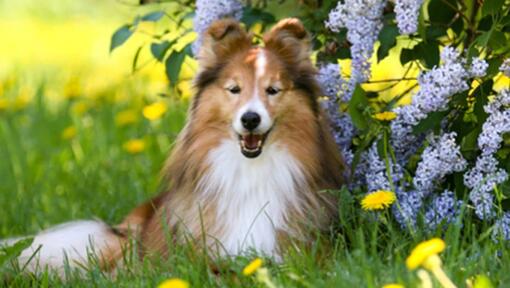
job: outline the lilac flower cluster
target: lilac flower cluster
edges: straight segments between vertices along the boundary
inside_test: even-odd
[[[202,33],[206,31],[209,26],[215,21],[222,18],[231,17],[239,20],[242,16],[242,11],[243,7],[241,3],[235,0],[217,0],[213,1],[209,0],[196,0],[196,13],[193,22],[194,26],[194,30],[198,33],[199,37],[192,45],[192,50],[195,56],[197,55],[201,44],[201,39]]]
[[[374,191],[381,190],[393,190],[388,179],[386,166],[379,156],[376,143],[374,143],[369,150],[367,155],[368,159],[368,168],[366,173],[366,177],[368,189],[369,193]]]
[[[469,197],[475,208],[475,213],[481,220],[491,219],[496,215],[493,208],[494,196],[492,193],[494,187],[508,179],[508,174],[504,169],[498,168],[498,162],[494,155],[500,147],[503,133],[510,132],[510,109],[507,108],[510,104],[510,91],[506,90],[502,90],[495,98],[495,99],[484,107],[489,116],[483,126],[482,131],[478,138],[478,146],[481,150],[481,154],[477,159],[475,166],[464,175],[464,184],[471,189]]]
[[[510,90],[502,90],[493,101],[486,105],[484,109],[489,115],[482,128],[482,131],[478,139],[478,145],[483,155],[495,154],[500,147],[503,140],[503,134],[510,131],[510,109],[505,109],[505,106],[510,106]]]
[[[364,82],[370,78],[370,64],[369,60],[373,53],[374,43],[377,41],[378,35],[383,26],[382,17],[383,10],[386,4],[386,0],[345,0],[343,3],[339,1],[337,7],[330,11],[328,20],[325,23],[326,27],[334,32],[339,32],[340,28],[347,28],[347,40],[352,44],[351,49],[352,60],[351,67],[352,74],[349,83],[349,92],[352,93],[354,87],[359,83]]]
[[[400,225],[402,229],[407,230],[413,230],[416,225],[417,217],[423,205],[423,197],[416,191],[403,191],[397,188],[396,194],[397,196],[397,200],[396,204],[392,206],[392,211],[395,218]]]
[[[341,101],[346,103],[349,99],[345,92],[347,83],[340,75],[340,65],[329,63],[331,64],[320,65],[317,80],[320,83],[322,90],[327,98],[327,101],[322,102],[329,117],[332,130],[335,141],[341,151],[346,153],[347,156],[352,154],[349,147],[356,132],[353,124],[348,114],[340,112],[339,107]]]
[[[390,160],[388,164],[389,164],[389,172],[386,165],[379,155],[377,148],[377,141],[373,143],[368,152],[364,157],[364,162],[366,162],[366,167],[362,176],[366,178],[366,182],[369,193],[374,191],[381,190],[393,190],[395,184],[403,178],[403,172],[401,167]],[[388,177],[391,177],[391,182],[390,182]]]
[[[397,23],[399,30],[401,34],[411,34],[417,32],[418,22],[419,10],[422,4],[423,0],[396,0],[395,10]]]
[[[485,60],[477,59],[472,62],[475,64],[470,67],[466,67],[466,60],[460,57],[458,52],[453,47],[445,47],[441,54],[442,65],[420,75],[418,80],[421,89],[413,96],[411,104],[406,106],[398,107],[394,109],[398,116],[391,124],[392,132],[392,144],[396,152],[399,164],[405,165],[409,156],[415,153],[421,142],[416,136],[412,134],[412,127],[418,124],[422,120],[426,118],[429,113],[436,111],[443,111],[447,109],[449,100],[452,95],[469,89],[467,82],[468,78],[476,76],[479,77],[485,74],[487,67]]]
[[[473,58],[471,66],[469,70],[470,73],[472,77],[482,77],[486,75],[487,69],[489,65],[485,60],[478,58]]]
[[[425,219],[426,227],[430,230],[434,230],[440,225],[444,225],[449,224],[456,220],[459,217],[463,201],[456,199],[454,193],[450,191],[445,190],[442,194],[438,195],[433,198],[427,211],[425,214]]]
[[[494,226],[494,229],[491,236],[492,236],[493,241],[498,242],[501,240],[510,241],[510,212],[506,212],[501,218],[497,220]]]
[[[397,220],[404,229],[414,229],[416,222],[416,218],[425,201],[432,193],[437,183],[440,183],[447,174],[464,170],[467,166],[467,162],[462,156],[460,152],[460,148],[455,142],[456,132],[446,133],[439,137],[429,138],[430,145],[423,151],[421,161],[419,162],[413,182],[416,189],[405,193],[402,188],[397,194],[398,204],[396,208],[393,208],[393,214]],[[442,195],[434,197],[425,216],[425,220],[431,230],[435,229],[438,225],[444,221],[450,223],[455,215],[460,203],[454,200],[453,193],[445,191]]]
[[[456,133],[454,132],[443,134],[440,138],[438,137],[430,139],[430,144],[423,152],[416,171],[416,175],[413,180],[413,183],[418,193],[424,197],[428,196],[433,191],[436,184],[442,180],[443,180],[444,176],[453,172],[459,172],[467,168],[467,162],[460,153],[460,147],[455,142]]]
[[[499,71],[503,73],[505,76],[510,77],[510,58],[506,58],[508,59],[505,59],[499,69]]]

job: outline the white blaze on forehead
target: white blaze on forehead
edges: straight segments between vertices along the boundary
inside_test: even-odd
[[[259,78],[260,78],[265,74],[267,63],[267,59],[264,50],[260,49],[258,53],[255,62],[255,72],[256,80],[254,81],[258,82]]]
[[[268,111],[261,99],[259,92],[258,86],[260,85],[260,79],[266,72],[267,63],[267,59],[264,50],[261,49],[257,54],[254,65],[255,67],[255,72],[254,87],[253,94],[250,100],[238,110],[237,114],[234,120],[233,126],[238,134],[246,134],[246,131],[242,125],[241,118],[244,113],[249,112],[254,112],[258,114],[261,118],[261,122],[255,131],[255,133],[265,133],[272,127],[273,121],[270,116]]]

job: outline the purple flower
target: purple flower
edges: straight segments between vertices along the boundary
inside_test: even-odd
[[[439,138],[434,138],[430,139],[430,145],[423,151],[421,160],[418,165],[413,183],[418,193],[422,194],[425,197],[429,195],[433,190],[436,184],[442,181],[445,176],[454,172],[459,172],[466,169],[467,163],[460,152],[460,147],[455,142],[456,133],[454,132],[444,134]]]
[[[464,175],[464,184],[471,189],[469,197],[475,208],[475,213],[481,220],[494,218],[495,214],[493,200],[494,202],[494,196],[492,192],[495,185],[504,182],[508,178],[508,174],[504,170],[497,167],[498,162],[493,155],[482,155],[477,158],[475,166]]]
[[[412,133],[412,127],[416,125],[422,120],[426,118],[429,113],[437,111],[442,111],[446,110],[451,96],[455,94],[469,89],[467,81],[472,75],[465,66],[466,60],[460,57],[458,52],[453,47],[445,47],[441,54],[442,65],[419,75],[418,81],[421,89],[413,96],[411,104],[406,106],[398,107],[394,109],[398,116],[391,124],[392,134],[391,142],[400,164],[405,165],[409,156],[414,149],[408,149],[411,147],[419,147],[421,144],[421,140]]]
[[[343,3],[339,1],[337,7],[330,11],[328,19],[325,23],[326,27],[334,32],[339,32],[341,28],[347,28],[347,39],[352,45],[350,49],[352,57],[351,68],[352,73],[349,83],[349,94],[351,94],[356,84],[364,82],[370,78],[370,64],[369,60],[373,53],[374,43],[377,41],[378,35],[383,26],[382,17],[383,10],[387,1],[377,0],[345,0]]]
[[[482,131],[478,138],[478,145],[483,155],[488,155],[496,153],[499,149],[503,140],[503,134],[509,132],[510,132],[510,109],[506,109],[504,108],[510,104],[510,90],[502,90],[493,101],[486,105],[484,109],[489,115],[485,123],[483,124]]]
[[[366,170],[362,173],[366,180],[367,187],[369,192],[380,190],[394,190],[388,178],[388,170],[385,161],[379,155],[377,148],[377,142],[374,142],[370,149],[369,148],[368,153],[366,156]],[[403,178],[403,172],[400,166],[396,164],[389,160],[389,173],[391,176],[392,183],[396,183],[395,184]]]
[[[470,68],[470,72],[473,77],[482,77],[486,75],[487,69],[489,65],[488,64],[486,61],[480,58],[474,58],[473,57],[471,66]]]
[[[447,190],[445,190],[442,194],[438,195],[433,198],[429,207],[425,215],[425,223],[429,230],[435,230],[440,224],[444,225],[452,223],[460,214],[460,209],[463,203],[461,200],[456,200],[454,193]]]
[[[401,34],[411,34],[417,32],[419,11],[422,4],[423,0],[396,0],[395,10],[397,23],[399,30]]]
[[[498,162],[494,155],[500,147],[503,140],[502,135],[510,130],[510,111],[506,106],[510,105],[510,92],[507,90],[502,90],[493,100],[484,107],[489,116],[483,126],[480,134],[478,138],[478,146],[481,151],[481,155],[477,158],[475,166],[464,174],[464,184],[471,189],[469,197],[475,208],[475,213],[481,220],[490,219],[495,216],[493,191],[495,186],[507,180],[508,174],[504,169],[498,168]]]
[[[400,225],[404,230],[411,230],[415,229],[416,225],[417,218],[423,204],[423,199],[421,194],[415,191],[399,191],[397,188],[397,201],[392,207],[393,214],[395,218]]]
[[[369,193],[374,191],[381,190],[392,190],[390,183],[387,176],[386,166],[379,156],[377,149],[376,141],[371,147],[368,152],[368,168],[366,172],[366,179]]]
[[[494,230],[492,232],[492,237],[493,241],[498,242],[500,241],[498,240],[510,241],[510,212],[506,212],[501,218],[497,220],[494,226]]]
[[[340,100],[344,101],[348,101],[348,99],[344,99],[346,88],[346,81],[341,77],[339,65],[332,64],[320,65],[318,76],[317,74],[317,80],[321,86],[323,92],[327,98],[322,103],[328,115],[334,139],[340,150],[345,149],[349,149],[353,138],[356,132],[355,128],[349,115],[345,113],[341,113],[339,109]]]
[[[503,73],[505,76],[510,77],[510,58],[506,58],[508,59],[505,59],[499,69],[499,71]]]

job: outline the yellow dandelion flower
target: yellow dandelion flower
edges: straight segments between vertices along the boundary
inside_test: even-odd
[[[395,193],[390,191],[379,190],[365,196],[361,201],[361,205],[364,210],[378,210],[383,209],[388,207],[393,203],[395,202],[396,198]]]
[[[192,82],[191,80],[188,80],[184,81],[180,81],[177,85],[177,89],[183,99],[189,99],[193,95],[192,88]]]
[[[242,271],[243,275],[247,276],[251,275],[257,271],[262,265],[263,264],[263,260],[260,258],[256,258],[247,265]]]
[[[73,105],[71,108],[72,113],[76,115],[80,116],[86,113],[89,109],[90,108],[88,104],[84,102],[78,102],[74,104]]]
[[[468,287],[477,288],[493,288],[495,287],[493,283],[491,282],[490,278],[485,275],[476,275],[476,276],[471,278],[471,279],[466,280],[467,285]]]
[[[141,152],[145,150],[145,141],[141,139],[133,139],[124,143],[123,146],[124,150],[132,154],[136,154]]]
[[[61,138],[64,140],[69,140],[75,137],[77,133],[77,131],[76,127],[72,126],[69,126],[63,130],[61,134]]]
[[[189,286],[190,286],[188,282],[178,278],[172,278],[162,282],[162,283],[157,286],[157,288],[189,288]]]
[[[118,126],[123,126],[135,123],[138,119],[138,114],[136,111],[132,110],[126,110],[119,112],[115,117],[115,122],[117,125]]]
[[[4,98],[0,98],[0,111],[5,110],[9,107],[9,102],[8,100]]]
[[[442,239],[438,238],[434,238],[427,241],[422,242],[415,247],[412,251],[410,255],[406,260],[406,264],[409,269],[413,270],[425,263],[425,262],[430,256],[439,254],[440,252],[444,251],[445,247],[445,243]]]
[[[382,287],[383,288],[404,288],[404,286],[400,284],[390,283],[392,284],[387,284]]]
[[[13,108],[16,110],[21,110],[28,106],[28,103],[29,105],[31,99],[30,96],[30,91],[27,89],[22,89],[19,94],[18,97],[15,98],[12,104]]]
[[[441,266],[442,266],[442,262],[438,254],[445,250],[445,243],[442,239],[434,238],[423,242],[417,245],[412,251],[410,255],[406,260],[406,264],[409,270],[413,270],[421,266],[432,273],[441,285],[446,288],[451,288],[456,287],[451,281],[443,270]]]
[[[143,114],[146,119],[153,121],[159,119],[160,119],[167,110],[167,105],[163,102],[155,102],[157,103],[150,104],[143,108]]]
[[[373,115],[373,119],[374,118],[381,121],[390,121],[396,118],[397,114],[395,112],[389,111],[385,111],[383,112],[377,113]]]
[[[78,97],[81,93],[81,84],[78,78],[74,77],[67,82],[64,88],[64,94],[65,98],[69,99],[73,99]]]

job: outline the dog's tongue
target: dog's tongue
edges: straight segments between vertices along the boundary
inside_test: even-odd
[[[246,148],[247,148],[251,150],[256,149],[258,146],[258,142],[262,139],[262,135],[250,134],[245,136],[244,135],[243,140]]]

